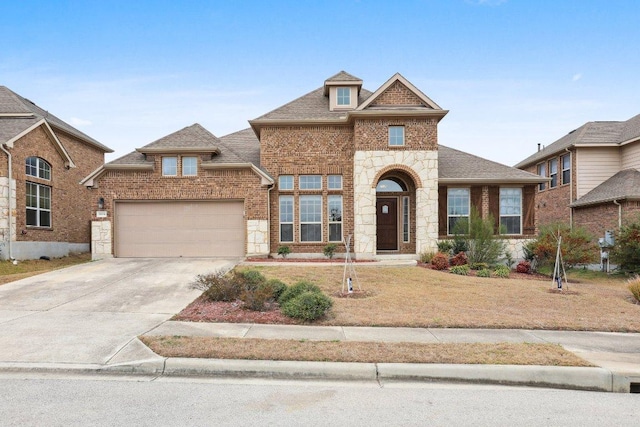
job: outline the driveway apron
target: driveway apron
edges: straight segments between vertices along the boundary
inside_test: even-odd
[[[166,321],[196,298],[201,292],[190,288],[190,284],[197,275],[232,268],[236,262],[229,260],[199,259],[112,259],[93,262],[42,274],[0,286],[0,362],[35,363],[106,364],[136,337]],[[136,354],[127,353],[129,357],[136,358]]]

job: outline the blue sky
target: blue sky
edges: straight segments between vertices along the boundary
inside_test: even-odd
[[[219,137],[249,126],[246,122],[323,85],[324,80],[342,69],[362,79],[366,88],[373,91],[398,71],[442,107],[450,111],[439,126],[439,143],[512,166],[535,151],[537,143],[548,145],[585,122],[595,120],[626,120],[640,113],[640,2],[633,0],[463,0],[369,1],[365,0],[283,1],[92,1],[19,1],[0,3],[0,85],[7,86],[115,150],[107,159],[111,160],[197,121]]]

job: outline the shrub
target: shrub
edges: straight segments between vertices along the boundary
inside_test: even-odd
[[[500,256],[505,252],[506,243],[498,236],[494,235],[494,218],[490,213],[486,218],[482,218],[475,207],[471,208],[468,226],[465,223],[463,227],[469,230],[465,233],[456,238],[462,239],[466,245],[466,253],[470,263],[480,263],[495,264]],[[455,228],[464,223],[459,221]]]
[[[195,280],[190,286],[194,289],[202,290],[204,298],[210,301],[233,301],[238,298],[242,289],[241,283],[243,279],[238,276],[236,272],[227,273],[223,272],[216,272],[216,273],[204,275],[198,275]]]
[[[267,301],[273,299],[273,290],[268,283],[263,283],[257,286],[246,284],[240,295],[240,299],[244,302],[244,307],[255,311],[259,311],[263,310]]]
[[[628,288],[634,297],[639,303],[640,301],[640,277],[636,275],[636,277],[630,280],[629,283]]]
[[[435,252],[433,251],[424,251],[420,253],[420,262],[425,263],[425,264],[430,263],[433,258],[435,254]]]
[[[515,261],[514,261],[512,253],[508,250],[507,249],[504,253],[504,257],[505,265],[511,269]]]
[[[535,255],[535,248],[536,240],[530,240],[524,245],[523,246],[523,250],[524,260],[525,260],[531,263],[534,261]]]
[[[504,278],[508,278],[510,273],[510,268],[505,265],[499,265],[494,268],[494,269],[493,273],[495,277]]]
[[[291,253],[291,250],[289,246],[283,245],[284,246],[279,246],[277,250],[278,255],[280,255],[284,258]]]
[[[266,283],[266,279],[259,270],[245,270],[243,271],[239,271],[237,274],[242,277],[247,284],[257,286]]]
[[[436,270],[444,270],[448,268],[449,267],[449,263],[448,256],[440,252],[439,252],[434,255],[434,256],[431,261],[431,263],[432,267]]]
[[[531,266],[530,262],[523,260],[521,261],[520,261],[516,267],[516,271],[519,273],[523,273],[530,274],[531,272]]]
[[[466,276],[470,274],[469,273],[470,269],[468,265],[457,265],[452,267],[451,266],[450,272],[454,274]]]
[[[290,317],[307,321],[312,321],[324,316],[327,311],[332,307],[332,300],[321,292],[306,291],[287,301],[282,307],[283,314]]]
[[[485,268],[478,270],[476,274],[477,276],[478,277],[487,277],[485,278],[491,277],[491,273],[489,269],[488,268]]]
[[[277,279],[271,279],[267,281],[267,285],[270,286],[270,287],[272,291],[272,295],[273,299],[277,301],[287,288],[287,285],[283,282]]]
[[[297,297],[303,293],[308,292],[321,293],[320,288],[316,285],[310,282],[306,281],[300,281],[295,284],[287,288],[281,295],[278,301],[281,306],[290,300]]]
[[[438,251],[445,254],[450,254],[453,248],[453,241],[449,240],[443,240],[437,242]]]
[[[337,246],[335,243],[330,243],[325,246],[323,250],[323,253],[327,258],[332,259],[335,254],[335,253]]]
[[[469,265],[472,270],[482,270],[490,268],[488,267],[490,266],[486,263],[474,263]]]
[[[557,250],[558,235],[562,236],[561,252],[563,260],[569,268],[579,264],[586,264],[595,261],[596,256],[599,252],[592,238],[584,228],[578,227],[571,228],[566,224],[556,223],[541,228],[540,234],[536,240],[532,242],[530,248],[533,252],[536,260],[539,266],[554,264]]]
[[[460,266],[467,265],[468,263],[468,259],[465,253],[463,252],[459,252],[458,254],[453,257],[450,261],[450,265],[455,266]]]
[[[638,221],[629,225],[621,227],[618,233],[615,246],[611,252],[612,260],[616,262],[622,271],[628,273],[640,273],[640,219]]]

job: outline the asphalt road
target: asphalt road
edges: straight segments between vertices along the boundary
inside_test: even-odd
[[[140,426],[210,426],[293,425],[316,426],[395,426],[418,425],[441,426],[471,425],[478,426],[545,426],[568,425],[584,426],[635,425],[640,414],[638,409],[639,395],[455,384],[396,383],[379,386],[374,383],[287,382],[229,379],[142,378],[110,377],[44,377],[24,374],[0,374],[3,397],[0,401],[0,426],[113,426],[117,425]]]

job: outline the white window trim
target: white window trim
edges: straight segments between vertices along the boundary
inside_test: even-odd
[[[547,162],[543,162],[536,165],[536,174],[539,176],[547,178]],[[548,182],[544,181],[546,182],[539,183],[538,186],[538,192],[546,190]],[[539,169],[544,168],[543,172]]]
[[[566,154],[560,157],[560,167],[561,171],[560,178],[561,176],[561,181],[560,185],[565,185],[570,183],[571,181],[571,162],[572,164],[571,154]],[[565,182],[564,179],[564,172],[567,172],[565,171],[569,171],[569,175],[570,177],[569,182]],[[568,168],[564,169],[564,161],[563,163],[564,158],[568,158],[569,160],[569,164]]]
[[[402,217],[403,237],[403,243],[408,243],[411,241],[410,228],[411,221],[410,214],[410,196],[402,196],[402,211],[403,219]],[[406,239],[405,236],[405,230],[404,232],[405,224],[407,229],[406,234]],[[406,215],[406,221],[404,220]]]
[[[161,162],[162,176],[164,176],[173,177],[178,176],[178,160],[177,156],[164,156],[161,158]],[[166,174],[165,171],[165,158],[166,160],[170,159],[174,159],[175,161],[175,173],[173,174]]]
[[[327,189],[330,190],[342,190],[343,188],[343,179],[342,175],[332,174],[327,176]],[[338,187],[332,187],[330,183],[330,177],[339,177],[340,181],[340,186]]]
[[[311,191],[318,191],[322,190],[322,175],[314,174],[308,174],[304,175],[300,175],[299,178],[299,188],[300,190]],[[315,188],[303,188],[303,183],[302,185],[303,178],[307,178],[308,177],[318,177],[319,185],[319,187]]]
[[[27,176],[29,176],[45,180],[50,181],[52,172],[51,169],[51,164],[45,160],[39,157],[35,156],[29,156],[25,161],[25,173],[26,169],[27,161],[32,158],[36,158],[35,170],[36,168],[36,176],[29,173],[26,173]],[[39,175],[42,169],[49,171],[49,179]],[[44,165],[47,168],[40,168]]]
[[[549,171],[548,170],[550,180],[549,183],[549,188],[555,188],[559,186],[558,173],[558,158],[554,158],[556,159],[550,159],[548,163],[548,167]],[[551,164],[555,161],[556,168],[556,172],[552,174],[552,169]],[[555,174],[555,185],[553,185],[553,177]]]
[[[344,238],[344,223],[343,219],[344,215],[344,200],[342,195],[329,195],[327,198],[327,208],[328,212],[327,212],[329,228],[328,233],[328,238],[330,242],[342,242]],[[340,217],[340,221],[331,221],[330,203],[329,202],[331,198],[337,198],[338,196],[340,199],[340,209],[341,213]],[[331,236],[330,227],[333,224],[340,224],[340,240],[330,240]]]
[[[350,107],[352,104],[351,100],[352,96],[352,91],[350,87],[341,86],[336,88],[336,105],[339,109],[340,108]],[[348,93],[348,102],[346,103],[341,103],[340,100],[340,91],[345,89]]]
[[[452,187],[447,189],[447,235],[453,235],[453,230],[450,230],[450,218],[454,217],[457,218],[461,218],[466,217],[468,221],[470,221],[471,203],[471,192],[470,188],[464,187]],[[453,215],[449,214],[449,190],[466,190],[468,195],[467,200],[467,215]]]
[[[402,147],[406,145],[406,141],[405,126],[399,125],[390,125],[388,128],[388,145],[392,147]],[[391,130],[394,129],[402,129],[402,143],[400,144],[392,144],[392,137]]]
[[[295,180],[293,175],[280,175],[278,178],[278,190],[281,191],[293,191],[294,189],[294,184]],[[284,177],[291,178],[291,188],[284,188],[282,185],[282,178],[286,178]]]
[[[323,242],[324,237],[323,228],[323,208],[322,210],[323,197],[320,195],[301,195],[299,198],[299,227],[300,243],[314,243]],[[305,198],[320,198],[320,217],[319,221],[315,221],[311,222],[307,221],[302,222],[302,200]],[[302,224],[309,225],[320,225],[320,240],[302,240],[303,233],[302,232]]]
[[[500,187],[499,205],[499,209],[501,208],[502,190],[510,190],[514,189],[519,190],[520,194],[520,215],[502,215],[499,211],[499,227],[502,228],[502,218],[507,218],[514,217],[518,216],[520,220],[519,225],[520,233],[501,233],[501,235],[511,235],[513,236],[522,235],[523,231],[523,189],[520,187]]]
[[[285,195],[279,197],[278,209],[279,217],[278,239],[280,243],[291,243],[295,242],[295,201],[293,195]],[[290,222],[288,221],[286,222],[282,221],[282,203],[281,205],[283,199],[291,201],[292,212],[291,213],[292,217]],[[291,225],[292,231],[292,239],[285,241],[281,240],[282,238],[282,225],[284,224]]]
[[[36,212],[36,220],[37,224],[26,224],[26,217],[25,220],[25,224],[29,227],[33,227],[52,228],[53,224],[52,221],[52,187],[45,185],[29,181],[26,182],[27,185],[34,185],[36,188],[36,202],[37,206],[35,207],[26,206],[26,210],[31,210]],[[40,194],[41,188],[49,188],[49,203],[50,209],[45,209],[40,207]],[[49,212],[49,225],[44,225],[44,226],[40,224],[40,212]]]
[[[182,176],[197,176],[198,174],[198,157],[192,156],[185,156],[181,158],[182,170]],[[195,160],[195,172],[190,174],[186,174],[185,171],[185,160],[188,160],[186,159],[191,159]]]

